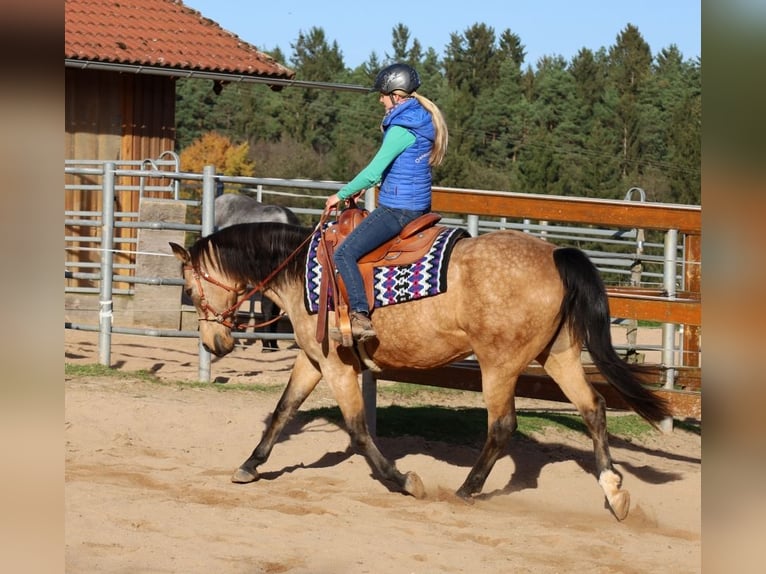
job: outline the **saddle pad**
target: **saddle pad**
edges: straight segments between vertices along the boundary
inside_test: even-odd
[[[429,252],[422,258],[408,265],[379,266],[374,269],[374,307],[379,307],[413,300],[442,293],[447,290],[447,271],[450,255],[455,244],[459,239],[470,236],[464,229],[445,227],[436,238]],[[320,286],[323,269],[316,258],[320,240],[320,231],[316,229],[310,243],[307,257],[304,296],[305,306],[309,313],[318,313],[319,299]],[[333,300],[329,300],[330,309],[334,308]],[[335,224],[337,222],[328,222],[325,228]]]

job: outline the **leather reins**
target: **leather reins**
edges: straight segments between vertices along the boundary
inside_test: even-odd
[[[223,283],[210,275],[206,270],[190,265],[185,265],[184,269],[191,270],[200,298],[200,310],[204,313],[203,317],[198,317],[198,321],[213,321],[223,325],[233,330],[240,330],[248,325],[244,324],[237,325],[231,320],[241,305],[256,293],[263,290],[274,277],[284,269],[287,265],[310,240],[316,229],[320,229],[326,219],[327,213],[323,212],[317,227],[265,278],[248,291],[238,289]],[[236,294],[243,293],[234,304],[219,313],[208,303],[203,287],[202,279],[227,291]],[[276,317],[253,326],[253,328],[259,328],[272,324],[285,316],[284,311]]]

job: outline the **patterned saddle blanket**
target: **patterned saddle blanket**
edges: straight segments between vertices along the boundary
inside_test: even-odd
[[[359,266],[372,266],[370,286],[366,283],[371,309],[432,296],[447,291],[447,272],[449,260],[452,250],[457,241],[469,235],[464,229],[441,226],[433,226],[434,239],[429,248],[416,259],[400,264],[384,256],[373,257],[373,262],[365,256]],[[319,255],[321,235],[338,222],[327,222],[322,229],[317,229],[311,239],[308,251],[304,292],[306,309],[311,313],[319,312],[322,274],[326,271],[321,264]],[[329,310],[335,309],[331,295],[328,299]]]

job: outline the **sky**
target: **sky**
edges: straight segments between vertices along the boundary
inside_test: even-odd
[[[534,67],[542,56],[563,56],[568,62],[582,48],[597,50],[614,44],[619,33],[629,24],[636,26],[654,55],[674,43],[687,61],[701,56],[701,0],[460,0],[411,0],[407,2],[344,0],[321,1],[311,0],[280,0],[264,3],[253,0],[183,0],[185,5],[196,10],[228,31],[267,53],[278,46],[289,60],[294,42],[302,31],[305,35],[312,27],[323,28],[328,45],[337,42],[347,68],[354,68],[367,61],[373,50],[381,61],[392,52],[392,30],[399,22],[408,27],[411,40],[417,38],[424,50],[431,46],[442,59],[452,33],[461,34],[475,24],[485,24],[493,28],[497,38],[506,28],[519,37],[527,53],[524,65]]]

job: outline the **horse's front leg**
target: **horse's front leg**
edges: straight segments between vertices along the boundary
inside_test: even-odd
[[[354,448],[362,453],[373,471],[383,478],[393,482],[406,493],[418,498],[423,498],[425,494],[425,489],[419,476],[413,472],[401,473],[392,461],[388,460],[379,450],[369,432],[364,412],[363,398],[358,382],[358,374],[351,366],[345,365],[345,367],[328,374],[327,379],[334,393],[337,402],[341,411]]]
[[[303,351],[299,351],[287,385],[278,403],[267,427],[259,443],[250,456],[233,475],[231,481],[237,483],[247,483],[255,481],[259,478],[257,467],[266,461],[275,443],[281,432],[316,386],[321,379],[321,372]]]

